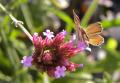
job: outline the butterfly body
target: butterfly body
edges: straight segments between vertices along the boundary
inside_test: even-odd
[[[101,35],[103,29],[100,22],[97,22],[89,25],[86,29],[82,29],[80,25],[80,19],[79,18],[73,10],[74,17],[75,27],[78,37],[78,40],[86,42],[88,44],[90,44],[94,46],[98,46],[104,43],[104,39]]]

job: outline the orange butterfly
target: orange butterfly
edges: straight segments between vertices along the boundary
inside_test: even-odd
[[[94,23],[89,25],[85,30],[81,28],[80,23],[80,19],[79,18],[74,11],[73,11],[75,26],[75,27],[77,34],[78,38],[77,36],[78,40],[86,42],[88,44],[90,44],[94,46],[98,46],[104,43],[104,38],[99,34],[101,34],[103,29],[100,22]]]

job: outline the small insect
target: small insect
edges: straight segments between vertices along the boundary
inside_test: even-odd
[[[77,31],[77,36],[78,40],[85,42],[89,45],[90,44],[94,46],[99,46],[104,43],[104,38],[99,34],[101,34],[103,29],[100,22],[98,22],[88,25],[88,26],[85,30],[81,28],[80,24],[80,20],[76,13],[73,11],[75,25],[76,33]]]

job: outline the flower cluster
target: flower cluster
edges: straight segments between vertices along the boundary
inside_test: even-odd
[[[83,67],[83,64],[77,64],[70,61],[69,62],[69,58],[73,57],[74,56],[78,53],[84,50],[87,47],[83,44],[85,43],[79,43],[78,46],[75,46],[73,42],[75,40],[66,41],[65,43],[65,40],[64,40],[67,33],[66,31],[63,31],[59,33],[58,33],[55,37],[53,32],[50,32],[50,30],[46,30],[46,32],[43,32],[43,35],[46,36],[44,39],[36,33],[34,33],[33,38],[33,42],[35,49],[33,54],[31,55],[33,56],[24,56],[22,61],[21,62],[24,66],[29,67],[32,65],[35,65],[37,69],[39,69],[43,71],[43,72],[47,72],[48,75],[56,78],[64,77],[65,76],[65,72],[68,71],[74,71],[77,69],[75,68],[79,68]]]

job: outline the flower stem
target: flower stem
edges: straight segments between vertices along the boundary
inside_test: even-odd
[[[11,19],[17,28],[19,26],[22,31],[28,36],[31,41],[32,41],[32,36],[31,35],[25,27],[23,26],[23,22],[16,19],[12,14],[8,12],[4,6],[0,3],[0,7],[7,15],[8,13],[8,15]]]
[[[46,73],[44,71],[43,78],[43,83],[50,83],[48,77]]]

